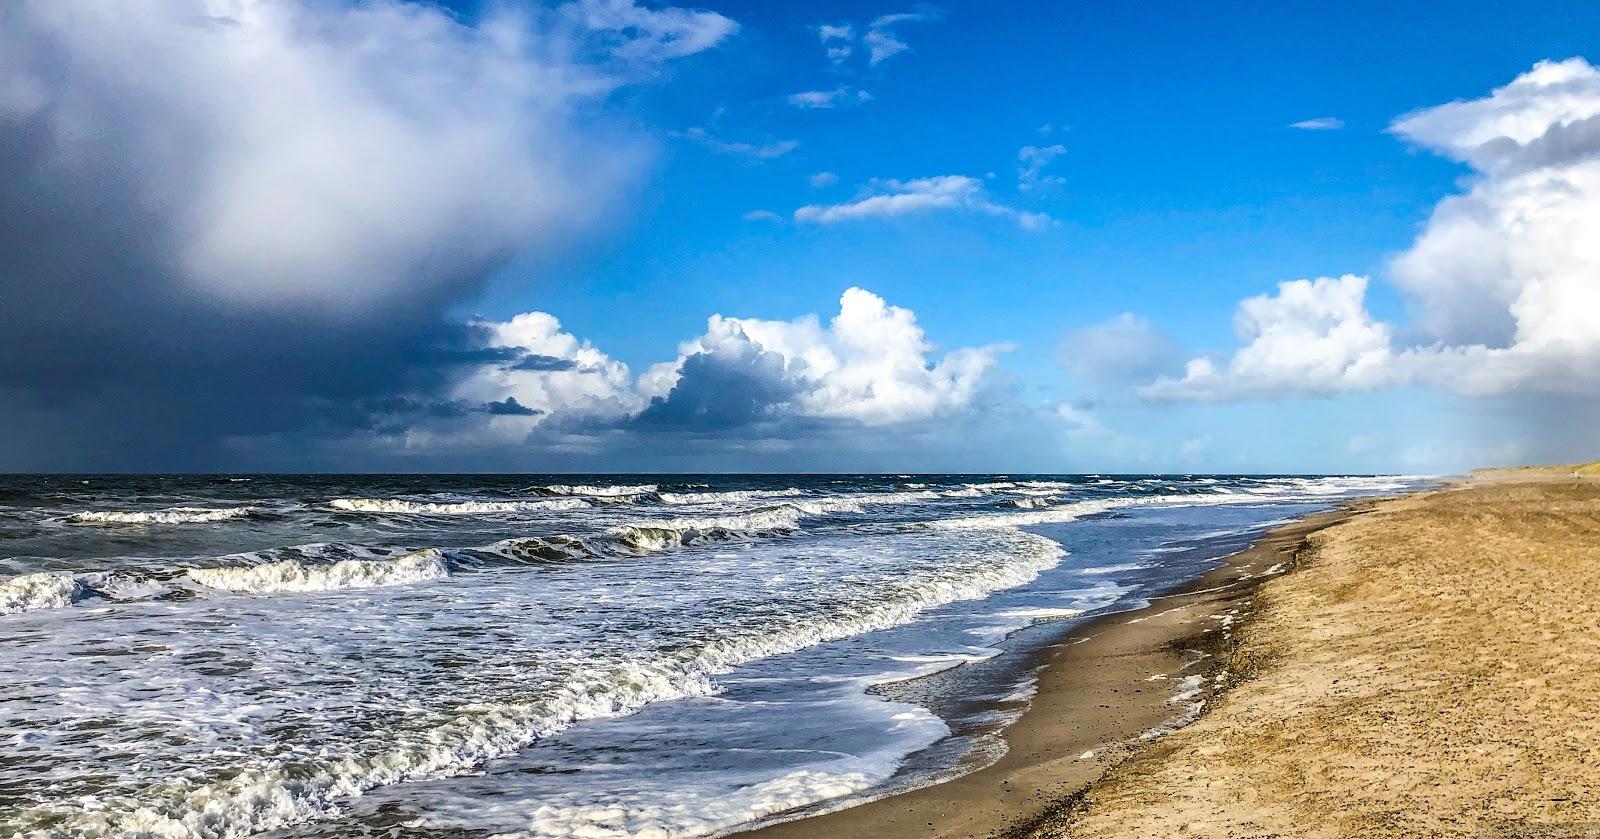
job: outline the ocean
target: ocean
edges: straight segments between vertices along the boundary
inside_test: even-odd
[[[995,714],[1025,702],[1032,674],[1011,666],[1023,637],[1132,607],[1203,572],[1265,528],[1352,497],[1403,491],[1423,484],[1417,477],[1062,475],[820,475],[300,476],[0,476],[0,836],[522,837],[705,836],[928,782],[993,754]],[[942,690],[894,690],[937,672]]]

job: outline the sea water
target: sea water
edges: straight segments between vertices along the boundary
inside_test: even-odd
[[[1130,607],[1197,574],[1265,526],[1353,497],[1418,487],[1411,477],[807,475],[744,476],[72,476],[0,478],[0,836],[215,836],[702,836],[934,779],[967,751],[952,747],[953,701],[910,701],[872,687],[962,666],[964,691],[1017,694],[1027,674],[1004,667],[1008,637],[1022,628]]]

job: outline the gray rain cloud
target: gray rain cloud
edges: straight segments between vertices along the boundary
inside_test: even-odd
[[[647,162],[645,145],[579,114],[648,65],[710,48],[738,28],[719,14],[580,2],[543,13],[504,7],[475,22],[460,21],[432,6],[382,0],[350,6],[300,0],[278,3],[40,1],[9,4],[0,12],[0,378],[0,461],[14,468],[191,468],[224,462],[228,441],[260,435],[366,427],[375,421],[360,406],[444,391],[484,350],[469,326],[446,319],[444,310],[478,291],[487,275],[516,255],[555,255],[606,213]],[[511,360],[530,369],[549,363],[530,356]]]

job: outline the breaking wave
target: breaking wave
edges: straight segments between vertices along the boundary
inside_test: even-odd
[[[607,486],[585,485],[550,485],[532,488],[533,491],[540,491],[554,495],[621,496],[655,493],[658,489],[658,485],[652,484],[646,485],[617,485]]]
[[[660,492],[658,498],[665,503],[678,505],[738,502],[798,496],[804,492],[796,487],[780,490],[767,491],[753,490],[744,490],[717,492],[698,492],[680,493]]]
[[[995,482],[971,483],[963,485],[968,489],[981,491],[996,491],[1009,490],[1017,488],[1018,484],[1010,481],[999,481]]]
[[[114,601],[138,600],[170,593],[171,589],[161,582],[138,572],[103,572],[77,573],[58,571],[48,571],[20,575],[0,582],[0,615],[68,607],[91,598]]]
[[[710,542],[739,541],[791,534],[799,530],[803,518],[861,511],[862,499],[830,499],[798,500],[745,512],[718,516],[682,517],[648,520],[614,526],[595,536],[560,535],[520,537],[505,540],[478,551],[522,562],[554,562],[575,559],[642,556]]]
[[[256,511],[254,507],[243,506],[239,507],[215,508],[177,507],[151,511],[88,511],[73,514],[67,517],[67,521],[83,524],[167,524],[212,523],[244,518]]]
[[[1066,523],[1088,516],[1128,507],[1174,504],[1195,505],[1219,505],[1257,502],[1265,500],[1259,496],[1244,495],[1228,492],[1194,494],[1180,493],[1086,500],[1023,512],[968,516],[925,522],[921,526],[934,529],[959,530],[1013,528],[1033,525]]]
[[[316,592],[401,585],[440,579],[450,575],[443,554],[438,549],[427,549],[391,559],[347,559],[328,565],[311,565],[291,559],[251,566],[190,569],[185,572],[190,580],[208,588],[239,593],[263,594]]]
[[[636,556],[661,552],[707,542],[743,540],[790,533],[798,529],[802,518],[809,515],[826,515],[841,503],[800,501],[737,514],[703,517],[683,517],[643,521],[611,527],[599,535],[588,537],[565,535],[522,537],[504,540],[483,550],[509,559],[538,562],[613,556]]]
[[[8,614],[69,606],[88,594],[82,581],[72,574],[63,572],[39,572],[12,577],[0,583],[0,614]]]
[[[931,521],[924,524],[927,528],[959,530],[972,529],[1011,528],[1031,525],[1064,523],[1127,506],[1171,501],[1176,499],[1160,498],[1118,498],[1081,501],[1041,510],[1028,512],[970,516]]]
[[[537,511],[558,511],[582,509],[594,506],[580,498],[566,498],[529,501],[473,501],[449,503],[417,502],[392,499],[340,498],[328,502],[331,507],[347,511],[369,513],[425,515],[458,515],[491,514]]]

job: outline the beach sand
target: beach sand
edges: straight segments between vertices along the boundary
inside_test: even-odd
[[[1044,669],[1033,705],[1004,735],[1010,752],[995,765],[953,781],[748,834],[769,837],[1371,837],[1375,836],[1600,837],[1600,526],[1600,481],[1575,477],[1563,472],[1486,473],[1466,484],[1391,500],[1362,503],[1276,531],[1178,595],[1156,600],[1148,609],[1100,618],[1040,653]],[[1199,720],[1155,739],[1141,735],[1178,721],[1198,698],[1207,701]],[[1204,676],[1200,695],[1173,703],[1173,696],[1195,674]]]
[[[1600,482],[1543,474],[1493,474],[1492,480],[1382,503],[1371,512],[1313,535],[1308,567],[1260,589],[1256,619],[1244,634],[1240,658],[1260,663],[1258,675],[1223,696],[1201,720],[1119,767],[1041,835],[1083,837],[1187,836],[1204,837],[1589,837],[1600,832]]]

